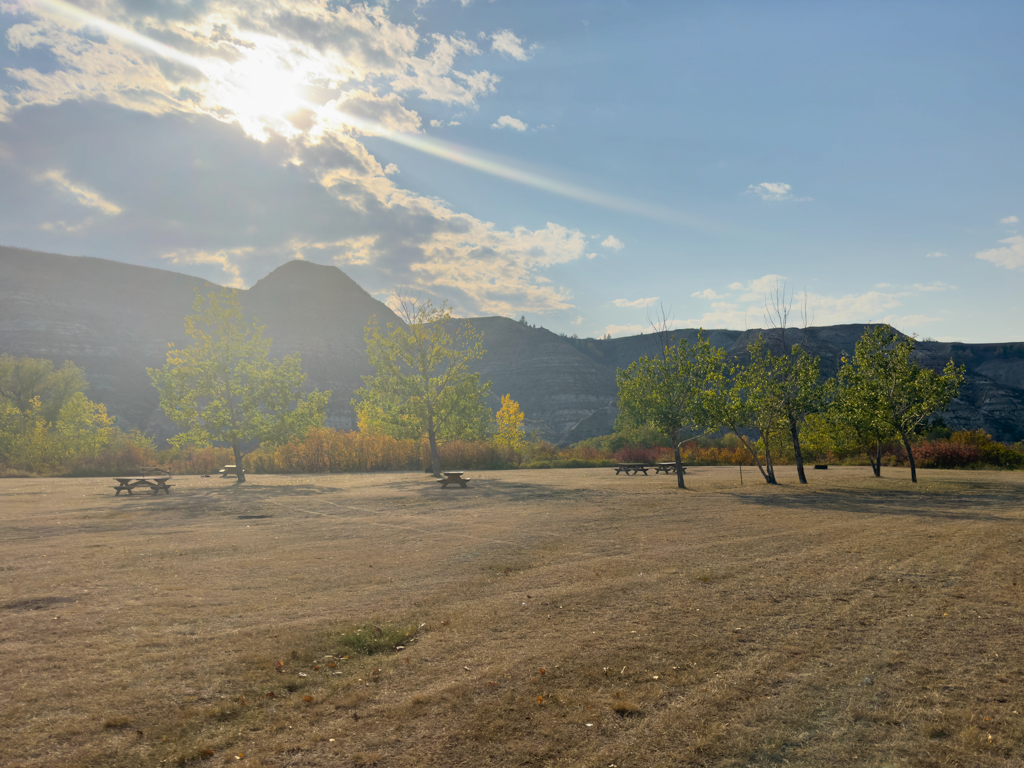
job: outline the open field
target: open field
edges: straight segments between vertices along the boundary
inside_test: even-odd
[[[1024,763],[1024,473],[922,471],[915,487],[907,470],[852,468],[810,472],[810,487],[797,486],[792,469],[780,469],[781,487],[768,487],[748,470],[741,488],[737,468],[694,468],[682,493],[672,477],[622,477],[607,469],[474,472],[469,489],[440,489],[424,474],[253,476],[241,487],[219,478],[178,477],[171,495],[113,496],[110,479],[0,479],[0,766],[148,766],[180,764],[258,766],[778,766],[1018,766]],[[346,630],[368,624],[363,637],[394,626],[418,630],[403,650],[367,656],[345,648]]]

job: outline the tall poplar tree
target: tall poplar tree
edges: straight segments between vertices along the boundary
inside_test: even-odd
[[[910,464],[912,482],[917,482],[916,465],[913,453],[912,438],[916,431],[931,415],[947,406],[958,394],[965,375],[964,365],[957,367],[951,359],[941,374],[920,365],[914,358],[915,344],[913,339],[899,334],[890,326],[882,324],[867,329],[857,344],[852,358],[844,357],[839,376],[839,391],[837,395],[838,418],[873,437],[877,446],[886,435],[897,435],[905,447]],[[880,468],[872,461],[877,477]]]
[[[435,308],[429,301],[421,303],[411,299],[401,299],[400,315],[405,322],[404,326],[387,325],[383,333],[374,316],[365,330],[368,358],[377,373],[363,377],[365,385],[356,391],[352,403],[356,411],[360,430],[372,434],[384,434],[399,438],[428,438],[433,475],[440,476],[439,439],[482,439],[489,431],[492,413],[485,403],[491,383],[480,384],[480,374],[470,372],[470,363],[483,357],[482,335],[467,323],[460,323],[452,335],[449,329],[452,318],[450,308],[445,304]]]
[[[300,390],[305,378],[297,352],[278,361],[269,360],[270,339],[263,339],[263,327],[245,324],[236,291],[226,290],[196,297],[193,307],[195,313],[185,318],[185,329],[193,343],[180,349],[171,344],[162,369],[147,369],[160,395],[160,403],[165,413],[183,432],[168,441],[173,445],[207,445],[212,441],[227,443],[232,448],[240,484],[246,481],[241,459],[262,441],[286,439],[289,435],[304,434],[311,426],[321,426],[330,392],[314,391],[305,396]]]
[[[682,442],[717,428],[717,418],[722,409],[721,400],[725,351],[711,345],[701,330],[695,343],[691,345],[684,339],[673,345],[666,345],[662,354],[653,358],[645,356],[617,372],[619,416],[616,423],[616,432],[633,427],[651,426],[667,438],[673,446],[678,488],[686,488],[682,470],[680,446]]]

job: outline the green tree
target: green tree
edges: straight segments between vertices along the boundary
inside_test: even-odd
[[[746,365],[736,364],[730,369],[728,382],[724,382],[715,421],[734,433],[749,453],[767,484],[777,484],[771,447],[787,422],[786,398],[791,366],[788,357],[772,354],[764,337],[760,335],[747,347],[750,359]],[[752,439],[748,432],[752,430],[757,433],[757,440]],[[764,449],[764,462],[761,461],[759,445]]]
[[[925,424],[930,416],[943,408],[958,395],[966,371],[963,366],[957,367],[950,359],[941,374],[921,366],[914,358],[915,344],[913,339],[898,334],[891,326],[883,324],[868,328],[857,343],[853,358],[844,357],[839,376],[839,389],[836,400],[838,418],[875,441],[877,447],[887,436],[897,436],[903,444],[910,462],[912,482],[917,482],[916,469],[911,439],[917,428]],[[877,458],[880,463],[880,449]]]
[[[717,428],[716,417],[721,410],[720,395],[725,351],[712,346],[701,330],[695,343],[691,345],[684,339],[674,345],[666,345],[661,357],[642,357],[627,368],[617,370],[619,416],[616,422],[616,433],[652,427],[668,439],[673,446],[678,488],[685,488],[680,449],[680,443]]]
[[[246,481],[241,458],[261,441],[280,441],[294,434],[304,434],[310,427],[322,425],[329,392],[314,391],[304,396],[300,389],[305,379],[298,354],[289,355],[279,362],[268,358],[271,341],[262,337],[263,327],[245,325],[236,291],[226,290],[203,297],[197,295],[193,308],[195,313],[185,318],[185,329],[193,343],[180,349],[171,344],[164,367],[147,371],[160,393],[160,403],[165,413],[183,432],[169,441],[173,446],[209,445],[211,441],[227,443],[233,449],[239,484]]]
[[[501,406],[495,415],[496,429],[494,439],[497,444],[507,447],[514,454],[518,454],[525,444],[524,414],[518,403],[508,394],[501,397]]]
[[[820,358],[812,356],[799,345],[794,345],[783,369],[785,376],[783,383],[783,406],[793,446],[799,481],[802,485],[807,483],[800,437],[800,431],[808,416],[823,411],[827,402],[828,383],[821,381],[820,366]]]
[[[47,359],[13,356],[4,353],[0,357],[0,401],[6,401],[26,417],[34,408],[33,401],[39,400],[39,417],[46,423],[55,423],[65,403],[76,393],[84,392],[88,386],[83,370],[69,361],[65,361],[61,368],[55,369],[53,362]]]
[[[399,315],[405,322],[404,326],[387,325],[384,333],[373,316],[365,329],[368,358],[377,373],[364,377],[364,386],[356,391],[352,402],[357,414],[359,429],[369,434],[383,434],[398,438],[428,438],[434,476],[440,476],[439,439],[480,439],[490,431],[491,412],[485,403],[491,383],[481,384],[479,373],[470,372],[470,363],[483,357],[482,335],[467,323],[459,323],[453,335],[449,330],[452,318],[450,309],[444,303],[439,307],[402,298]]]

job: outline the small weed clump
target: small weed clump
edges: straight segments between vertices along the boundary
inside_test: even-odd
[[[398,626],[391,624],[378,624],[368,623],[343,633],[338,640],[348,654],[370,655],[395,651],[397,647],[405,645],[412,640],[417,631],[417,625]]]

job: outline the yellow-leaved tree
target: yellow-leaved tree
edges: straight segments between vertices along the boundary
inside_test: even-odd
[[[496,429],[494,441],[497,445],[507,448],[514,456],[518,463],[518,455],[525,444],[524,415],[518,403],[508,394],[501,397],[501,406],[496,415]]]

